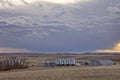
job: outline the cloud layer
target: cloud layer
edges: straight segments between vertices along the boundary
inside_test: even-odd
[[[120,33],[120,1],[118,0],[90,0],[92,1],[87,0],[86,2],[81,2],[73,4],[65,5],[54,4],[46,2],[40,2],[32,3],[32,0],[29,2],[26,1],[21,3],[25,5],[19,5],[15,2],[13,1],[19,1],[21,0],[12,0],[11,4],[7,2],[0,2],[2,4],[0,10],[0,47],[20,47],[34,51],[40,51],[44,52],[55,51],[64,52],[69,51],[67,52],[74,51],[94,51],[100,49],[111,48],[113,43],[118,42],[120,39],[119,35]],[[73,1],[77,1],[75,0],[70,0]],[[69,0],[65,0],[63,1],[67,1]]]
[[[64,5],[78,3],[78,2],[81,3],[79,2],[92,1],[90,0],[28,0],[30,1],[26,0],[1,0],[0,2],[0,6],[3,7],[9,7],[10,8],[12,6],[23,6],[27,4],[28,6],[30,4],[43,3],[45,2],[55,4],[59,4],[63,5],[64,3]]]

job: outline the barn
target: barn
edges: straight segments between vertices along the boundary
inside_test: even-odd
[[[89,64],[89,66],[106,66],[113,65],[115,63],[111,60],[92,60]]]

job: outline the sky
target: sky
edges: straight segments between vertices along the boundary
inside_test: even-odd
[[[0,53],[11,52],[87,52],[91,51],[102,52],[120,52],[120,45],[119,47],[120,41],[120,0],[0,0]]]

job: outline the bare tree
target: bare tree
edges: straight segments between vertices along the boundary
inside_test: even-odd
[[[0,63],[0,69],[1,71],[4,70],[19,69],[24,69],[29,67],[29,63],[27,62],[25,57],[21,57],[11,56],[13,57],[9,57],[4,60],[1,60]]]

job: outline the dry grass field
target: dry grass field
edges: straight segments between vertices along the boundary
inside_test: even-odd
[[[29,57],[27,57],[27,59],[30,63],[30,64],[35,66],[28,68],[30,69],[14,70],[4,72],[0,72],[0,80],[120,80],[120,67],[119,60],[118,60],[120,56],[106,55],[48,55],[50,56],[46,55],[48,56]],[[93,67],[89,67],[84,65],[80,66],[68,67],[60,67],[50,68],[46,68],[42,66],[42,62],[46,60],[50,60],[55,59],[60,57],[72,57],[76,58],[77,62],[84,63],[86,61],[92,60],[95,59],[114,59],[114,60],[116,59],[117,64],[112,66]]]

